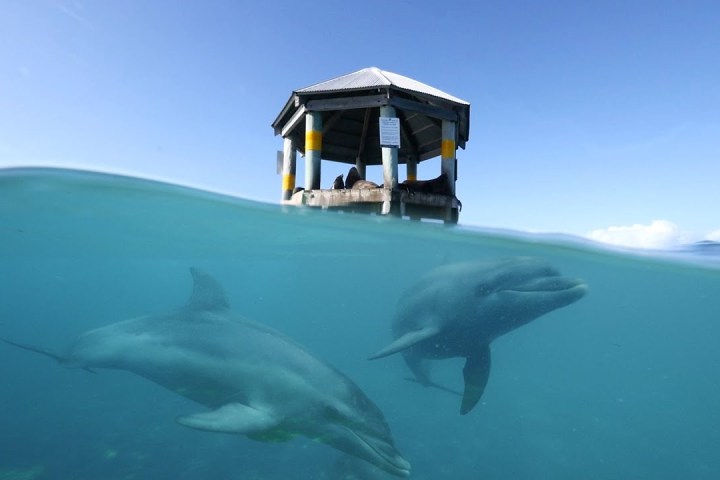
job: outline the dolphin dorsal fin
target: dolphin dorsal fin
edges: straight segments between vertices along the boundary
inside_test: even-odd
[[[193,267],[190,270],[194,283],[192,293],[185,306],[188,309],[200,311],[204,310],[211,311],[216,310],[229,309],[230,306],[223,288],[220,285],[212,276]]]

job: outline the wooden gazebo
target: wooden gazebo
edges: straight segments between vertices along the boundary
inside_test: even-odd
[[[381,214],[393,214],[418,218],[434,218],[456,223],[461,205],[456,195],[457,162],[456,153],[458,147],[465,148],[469,132],[469,103],[430,86],[404,76],[371,67],[294,91],[272,125],[276,134],[284,138],[282,169],[282,203],[354,210],[375,211]],[[347,175],[354,181],[336,182],[332,190],[321,190],[321,160],[346,163],[356,168]],[[441,167],[438,178],[427,181],[417,179],[417,163],[441,156]],[[305,188],[295,188],[296,151],[305,156]],[[383,165],[383,185],[365,181],[366,165]],[[408,180],[398,183],[398,164],[406,164]]]

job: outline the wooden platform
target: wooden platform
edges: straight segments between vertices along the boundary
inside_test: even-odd
[[[440,220],[446,223],[457,223],[461,206],[460,202],[456,197],[452,196],[420,192],[411,192],[399,189],[393,190],[382,188],[370,189],[314,190],[296,192],[289,200],[282,204],[316,207],[328,209],[405,217],[415,220],[428,219]]]

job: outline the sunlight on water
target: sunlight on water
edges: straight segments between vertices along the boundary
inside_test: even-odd
[[[502,479],[719,478],[720,464],[715,447],[720,444],[720,383],[713,380],[719,369],[720,265],[710,257],[638,254],[604,249],[577,239],[515,234],[269,205],[144,180],[72,171],[19,169],[0,172],[0,336],[60,351],[82,332],[139,315],[163,313],[183,303],[191,290],[190,266],[209,272],[225,287],[235,312],[279,329],[352,378],[383,411],[401,453],[413,464],[412,478]],[[175,424],[175,418],[204,408],[127,372],[103,370],[96,375],[57,367],[51,360],[4,345],[0,345],[0,478],[357,479],[392,478],[319,443],[300,438],[282,443],[260,443],[245,437],[199,432]],[[400,356],[371,361],[365,358],[391,341],[390,324],[399,296],[429,269],[449,263],[516,256],[542,257],[567,276],[581,278],[589,285],[589,295],[576,303],[549,313],[493,342],[490,380],[479,405],[465,417],[458,414],[459,397],[403,380],[410,375]],[[462,389],[462,360],[452,359],[434,363],[433,379],[454,389]]]

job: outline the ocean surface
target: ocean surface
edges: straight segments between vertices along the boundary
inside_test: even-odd
[[[280,330],[350,377],[383,410],[400,452],[411,464],[414,479],[720,479],[720,347],[720,264],[710,255],[644,254],[602,248],[577,239],[480,230],[366,215],[354,215],[269,205],[151,181],[83,172],[41,169],[0,170],[0,337],[60,351],[82,332],[135,316],[165,312],[185,303],[191,288],[190,266],[211,273],[225,287],[234,311]],[[323,444],[300,437],[284,443],[262,443],[240,436],[195,431],[176,424],[175,417],[205,409],[136,375],[118,370],[87,371],[62,367],[52,360],[0,342],[0,480],[65,479],[269,480],[274,479],[394,479]],[[489,382],[480,404],[466,416],[459,415],[459,397],[404,380],[410,375],[400,355],[372,361],[365,358],[391,341],[390,324],[398,297],[422,274],[437,266],[454,262],[520,256],[542,257],[566,275],[585,279],[590,293],[576,303],[550,313],[492,343],[493,364]],[[461,390],[463,359],[435,362],[433,378],[444,385]]]

